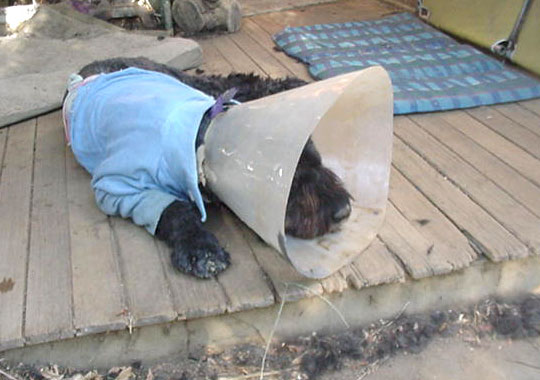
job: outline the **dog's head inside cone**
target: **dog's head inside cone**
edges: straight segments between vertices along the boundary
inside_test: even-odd
[[[383,223],[388,193],[393,125],[393,100],[391,82],[385,70],[380,67],[371,67],[235,106],[217,116],[208,129],[205,140],[203,169],[206,184],[230,209],[265,241],[286,256],[297,270],[307,277],[317,278],[327,277],[355,259],[373,240]]]
[[[302,151],[292,182],[287,203],[285,222],[285,231],[286,235],[304,239],[312,239],[333,232],[339,231],[341,224],[347,220],[351,212],[351,202],[352,198],[340,178],[331,170],[324,165],[321,156],[312,140],[310,138]]]

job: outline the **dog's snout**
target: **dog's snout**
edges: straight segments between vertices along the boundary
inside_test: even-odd
[[[338,223],[341,222],[349,217],[351,212],[351,207],[349,202],[347,202],[334,213],[333,218],[334,222]]]

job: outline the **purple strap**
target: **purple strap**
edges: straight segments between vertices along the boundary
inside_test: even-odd
[[[91,9],[91,6],[89,2],[85,2],[80,0],[71,0],[72,7],[78,11],[79,12],[85,14],[89,14]]]
[[[210,109],[210,119],[214,119],[219,113],[224,112],[226,104],[231,102],[231,101],[239,90],[235,87],[234,87],[230,89],[229,89],[222,94],[218,96],[215,103]]]

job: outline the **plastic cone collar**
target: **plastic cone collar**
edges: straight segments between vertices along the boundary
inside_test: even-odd
[[[393,128],[393,102],[391,82],[385,70],[379,66],[339,76],[236,106],[217,116],[206,133],[203,171],[208,187],[245,223],[270,245],[285,255],[299,272],[310,278],[323,278],[333,273],[356,258],[374,239],[383,222],[388,194]],[[308,241],[286,236],[284,230],[287,202],[293,178],[300,156],[310,135],[323,158],[323,163],[339,176],[354,199],[351,216],[338,231]]]

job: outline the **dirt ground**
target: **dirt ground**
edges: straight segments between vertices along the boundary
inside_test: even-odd
[[[361,379],[378,380],[459,380],[463,379],[506,380],[540,380],[540,339],[500,339],[484,338],[479,343],[473,344],[465,342],[460,336],[448,338],[435,338],[421,353],[413,354],[403,352],[370,368],[363,367],[352,361],[346,362],[340,371],[336,371],[321,376],[319,380],[357,380]]]
[[[540,297],[528,295],[510,302],[485,300],[470,307],[435,311],[420,315],[407,315],[406,309],[390,320],[382,320],[362,328],[350,329],[339,334],[302,336],[286,342],[273,342],[268,348],[257,345],[241,345],[218,351],[209,350],[147,366],[137,362],[127,366],[111,368],[107,371],[96,371],[90,368],[84,371],[75,371],[57,366],[37,367],[8,362],[0,358],[0,379],[93,380],[165,379],[186,380],[213,379],[218,380],[269,379],[300,380],[304,379],[377,380],[444,380],[448,379],[523,380],[540,379]],[[259,375],[264,360],[264,376]]]

